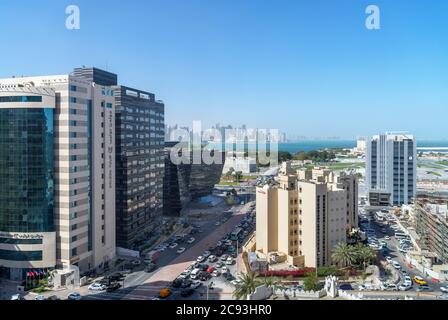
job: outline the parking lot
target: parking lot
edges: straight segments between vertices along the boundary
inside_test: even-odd
[[[397,218],[390,214],[386,214],[382,217],[374,214],[362,214],[360,218],[361,229],[367,233],[367,244],[379,252],[379,258],[389,267],[385,267],[398,275],[398,281],[392,282],[392,276],[382,273],[381,278],[382,282],[379,288],[370,288],[365,286],[361,286],[354,289],[366,290],[375,289],[389,291],[401,291],[405,294],[413,294],[418,293],[422,296],[439,296],[445,293],[446,287],[442,284],[436,282],[422,274],[406,262],[405,256],[406,252],[414,250],[414,247],[410,239],[397,223]]]

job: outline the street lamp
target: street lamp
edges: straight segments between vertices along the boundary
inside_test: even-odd
[[[207,296],[207,300],[209,300],[209,289],[211,289],[212,291],[214,283],[213,281],[208,285],[207,286],[207,294],[206,292]]]
[[[236,270],[238,273],[238,260],[239,244],[239,240],[237,240],[236,256]]]

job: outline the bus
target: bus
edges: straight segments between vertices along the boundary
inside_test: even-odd
[[[243,229],[241,228],[237,228],[231,233],[230,238],[230,240],[235,241],[237,241],[239,237],[243,232]]]

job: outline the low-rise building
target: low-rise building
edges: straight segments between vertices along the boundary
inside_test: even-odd
[[[428,197],[418,197],[415,205],[414,212],[415,218],[414,222],[416,231],[420,238],[419,243],[420,247],[424,250],[436,253],[438,261],[448,265],[448,198]]]
[[[236,172],[240,171],[243,174],[249,174],[253,173],[257,171],[257,167],[256,158],[246,157],[245,158],[244,153],[229,152],[226,156],[223,171],[225,173],[229,172],[232,168]]]
[[[338,177],[328,169],[305,169],[294,172],[291,168],[290,163],[286,162],[282,166],[276,184],[257,188],[256,197],[257,204],[256,247],[257,251],[266,255],[272,252],[276,252],[286,254],[288,263],[295,266],[316,267],[327,266],[331,264],[331,255],[333,247],[339,243],[345,243],[347,231],[351,230],[353,221],[357,221],[357,205],[353,206],[351,200],[357,198],[357,177],[349,178],[349,174]],[[354,186],[346,181],[354,182]]]

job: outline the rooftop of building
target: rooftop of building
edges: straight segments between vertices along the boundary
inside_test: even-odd
[[[424,211],[447,221],[448,221],[448,197],[435,197],[421,196],[419,197],[418,197],[416,202],[417,206],[418,206],[424,209]]]

